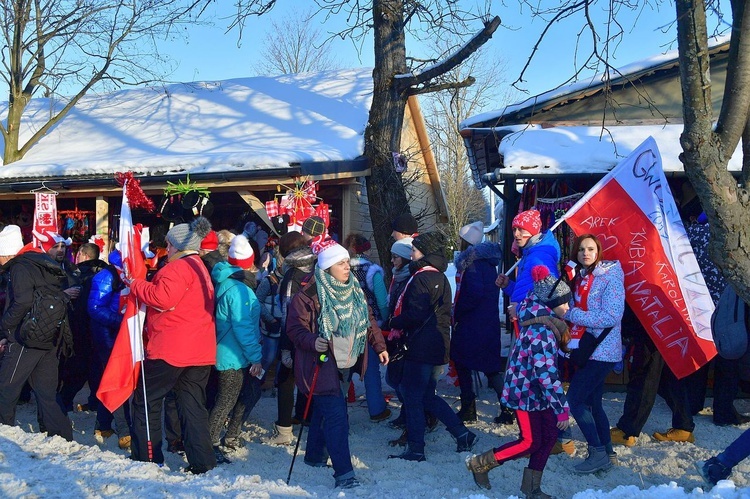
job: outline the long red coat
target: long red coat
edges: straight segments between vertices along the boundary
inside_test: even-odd
[[[172,366],[181,367],[208,365],[214,365],[216,360],[216,339],[214,313],[214,288],[206,268],[197,254],[190,254],[169,263],[158,271],[152,283],[138,278],[132,282],[130,288],[137,298],[148,306],[146,322],[146,358],[163,360]]]

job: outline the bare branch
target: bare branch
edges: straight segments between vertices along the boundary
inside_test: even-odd
[[[464,88],[473,85],[476,80],[471,75],[461,82],[449,82],[438,84],[428,85],[421,87],[411,88],[407,90],[408,95],[415,95],[435,92],[452,89]]]
[[[470,40],[459,50],[451,56],[443,61],[422,72],[402,77],[397,77],[395,81],[396,88],[402,91],[408,88],[424,84],[432,79],[449,71],[464,61],[490,39],[500,24],[500,18],[496,16],[490,21],[486,23],[483,29]]]

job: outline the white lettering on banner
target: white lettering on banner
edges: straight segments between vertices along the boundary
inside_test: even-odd
[[[614,225],[620,217],[611,218],[605,217],[598,217],[590,216],[583,220],[582,225],[587,225],[590,229],[604,227],[610,227]]]

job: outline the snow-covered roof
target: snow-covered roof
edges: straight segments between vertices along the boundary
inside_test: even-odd
[[[32,148],[22,160],[0,168],[0,180],[6,179],[100,175],[129,170],[139,174],[192,173],[222,173],[288,167],[290,163],[348,161],[361,157],[364,149],[364,132],[372,99],[373,85],[371,68],[357,69],[268,77],[257,77],[217,81],[172,84],[153,88],[135,88],[102,95],[89,95],[81,99],[71,112]],[[36,97],[29,105],[22,125],[21,144],[48,120],[52,112],[61,109],[65,102]],[[0,118],[6,120],[8,107],[7,102],[0,104]]]
[[[606,173],[650,136],[654,137],[659,147],[665,172],[682,172],[683,168],[678,156],[682,151],[679,139],[684,127],[680,124],[663,126],[653,125],[597,127],[587,127],[579,126],[544,128],[538,125],[499,127],[494,131],[513,130],[502,139],[499,146],[499,151],[503,156],[503,164],[502,173],[512,175],[551,175],[567,173]],[[739,146],[729,161],[729,171],[742,171],[742,154]]]
[[[627,81],[640,73],[658,69],[664,65],[678,64],[678,51],[675,49],[626,65],[608,74],[599,74],[565,85],[560,86],[548,91],[500,109],[481,113],[463,120],[459,125],[459,129],[468,128],[483,123],[498,121],[501,117],[529,108],[540,108],[554,100],[564,100],[566,96],[574,95],[589,89],[603,86],[607,79],[613,84],[619,81]],[[709,49],[715,49],[729,42],[730,35],[709,38]]]

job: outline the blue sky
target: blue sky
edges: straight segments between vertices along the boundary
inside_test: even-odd
[[[178,41],[160,44],[160,50],[180,65],[170,79],[175,81],[217,80],[245,77],[253,74],[252,67],[258,61],[261,43],[273,19],[281,19],[293,9],[315,6],[311,0],[278,0],[276,6],[269,14],[249,20],[238,48],[238,34],[236,30],[225,33],[229,21],[224,18],[232,15],[231,2],[225,0],[211,5],[208,14],[215,17],[215,27],[190,27],[188,41]],[[560,85],[573,75],[575,63],[590,52],[588,48],[580,48],[576,56],[576,46],[589,47],[590,36],[586,35],[577,41],[576,36],[583,21],[580,16],[555,27],[540,46],[530,67],[525,74],[523,87],[533,96]],[[676,48],[674,20],[675,12],[671,2],[667,2],[657,10],[647,7],[639,12],[624,11],[618,15],[618,20],[626,29],[625,35],[610,59],[613,66],[618,67]],[[503,25],[489,42],[490,48],[507,62],[509,81],[514,81],[521,72],[544,25],[540,19],[531,20],[528,12],[520,9],[516,0],[496,1],[493,13],[501,17]],[[371,44],[365,46],[360,56],[350,41],[338,41],[333,49],[344,67],[369,66],[374,65]],[[321,31],[337,32],[346,21],[340,13],[321,25]],[[427,55],[416,44],[407,42],[407,53],[413,56]],[[594,11],[599,26],[604,22],[601,15]],[[593,71],[586,71],[581,76],[591,75]],[[478,1],[466,0],[467,5]],[[526,97],[520,94],[519,101]]]

